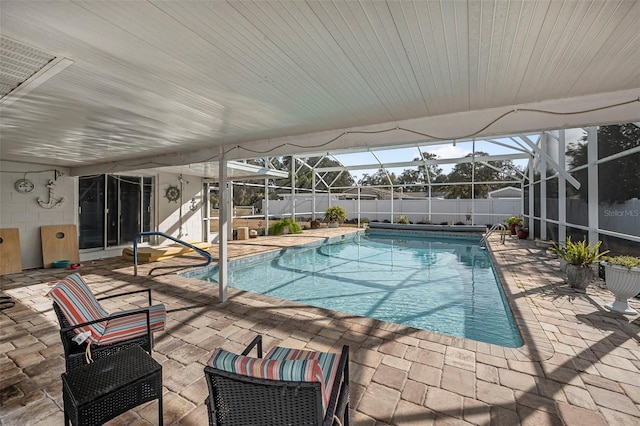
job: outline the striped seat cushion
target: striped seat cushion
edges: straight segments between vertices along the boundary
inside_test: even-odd
[[[228,372],[250,377],[273,380],[304,382],[320,382],[322,391],[324,396],[325,383],[323,378],[323,374],[316,359],[306,359],[292,360],[278,359],[256,358],[234,354],[223,349],[216,349],[207,363],[211,367]]]
[[[132,315],[109,320],[102,335],[98,341],[99,345],[110,344],[125,340],[142,337],[147,334],[146,319],[146,314],[140,313]],[[163,304],[149,306],[150,316],[149,315],[151,332],[164,331],[166,320],[166,309]],[[116,312],[119,314],[129,312],[129,311]]]
[[[47,296],[57,303],[70,325],[75,325],[111,316],[108,312],[103,309],[81,276],[76,273],[65,278],[50,290]],[[143,336],[147,334],[146,323],[146,317],[144,313],[117,318],[78,328],[74,330],[76,334],[86,331],[91,331],[91,336],[86,340],[94,344],[110,344]],[[149,307],[151,332],[163,331],[166,323],[166,310],[164,305],[160,304]],[[123,311],[118,313],[125,313],[130,311]]]
[[[320,352],[279,347],[275,347],[266,354],[265,359],[274,360],[315,360],[317,363],[322,373],[324,386],[323,387],[323,409],[326,411],[334,384],[340,360],[340,354],[334,353]]]
[[[47,295],[52,300],[57,303],[70,325],[75,325],[107,317],[108,313],[100,305],[95,297],[92,293],[83,279],[79,274],[72,274],[59,282],[51,289]],[[74,330],[76,334],[87,331],[91,331],[91,336],[87,339],[93,343],[97,343],[98,339],[103,335],[107,324],[106,321],[79,328]]]

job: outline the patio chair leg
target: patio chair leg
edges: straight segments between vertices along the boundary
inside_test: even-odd
[[[160,395],[158,399],[158,404],[159,408],[158,409],[159,413],[158,424],[159,426],[163,426],[163,410],[162,395]]]

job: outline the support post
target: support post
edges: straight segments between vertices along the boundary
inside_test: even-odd
[[[567,234],[566,219],[566,180],[562,174],[558,174],[558,219],[559,224],[558,229],[558,241],[564,243],[566,242]],[[565,150],[566,142],[566,133],[564,129],[559,131],[558,150],[558,161],[560,166],[566,168]]]
[[[201,210],[203,215],[203,232],[202,241],[206,242],[210,242],[210,219],[211,215],[210,196],[210,183],[207,182],[203,184],[203,189],[202,206]]]
[[[475,167],[476,163],[475,158],[476,154],[475,143],[475,139],[473,139],[472,144],[472,154],[473,152],[472,161],[472,170],[471,193],[471,204],[472,222],[472,226],[474,223],[474,218],[473,213],[475,205]],[[466,216],[466,211],[465,214]]]
[[[394,188],[392,184],[390,187],[390,196],[391,194],[390,201],[390,223],[394,223]]]
[[[361,221],[361,189],[359,184],[357,187],[357,225],[359,229],[361,225],[360,219]]]
[[[219,224],[219,256],[218,265],[219,299],[221,303],[227,301],[227,258],[228,225],[229,207],[229,194],[227,178],[227,163],[225,159],[224,146],[219,146],[219,189],[220,201]]]
[[[296,166],[295,164],[296,160],[295,156],[291,156],[291,218],[295,223],[296,208],[295,210],[296,201],[295,196],[296,174]]]
[[[541,157],[539,162],[540,178],[540,214],[541,220],[540,239],[544,241],[547,239],[547,188],[546,174],[547,164],[545,157]],[[547,134],[543,133],[541,137],[541,147],[544,152],[548,152],[549,143]]]
[[[312,220],[316,220],[316,172],[314,167],[312,170]]]
[[[588,165],[587,169],[588,173],[588,218],[589,230],[588,241],[590,245],[595,245],[599,238],[598,232],[599,224],[598,206],[599,198],[598,175],[598,148],[597,127],[589,127],[587,130],[587,157]]]
[[[534,167],[533,156],[530,162],[529,173],[529,219],[529,234],[531,239],[535,239],[535,222],[534,218],[535,214],[535,202]]]
[[[228,217],[227,215],[228,220],[227,235],[228,240],[233,240],[233,234],[234,212],[234,205],[233,201],[234,193],[234,186],[232,181],[227,181],[227,187],[228,195],[227,197],[228,201],[227,206],[228,204]]]

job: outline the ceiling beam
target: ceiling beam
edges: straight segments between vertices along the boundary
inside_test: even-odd
[[[359,148],[363,150],[386,146],[396,146],[441,140],[460,140],[535,132],[616,123],[640,121],[640,89],[635,89],[516,105],[383,123],[355,128],[345,128],[307,134],[246,141],[224,147],[225,156],[230,160],[268,156],[274,156],[335,151],[347,148]],[[213,140],[212,147],[188,152],[178,152],[72,168],[72,175],[78,175],[125,171],[173,165],[181,165],[216,160],[219,154],[218,147]]]

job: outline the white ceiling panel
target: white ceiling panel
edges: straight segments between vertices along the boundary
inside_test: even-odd
[[[0,3],[0,36],[28,45],[49,57],[70,59],[74,63],[20,98],[20,88],[0,103],[0,152],[2,159],[65,166],[80,170],[121,170],[137,167],[156,167],[216,159],[219,145],[230,159],[302,152],[429,140],[433,134],[454,139],[452,135],[489,134],[522,125],[525,132],[561,124],[571,126],[610,122],[615,115],[640,121],[640,102],[626,104],[624,111],[607,109],[607,103],[640,96],[640,2],[632,0],[369,1],[213,1],[35,2],[4,0]],[[561,121],[549,114],[506,116],[535,104],[566,112],[582,110],[587,97],[595,112],[589,115],[566,113]],[[414,132],[379,133],[378,129],[415,125]],[[507,118],[492,126],[491,121],[502,114]]]

